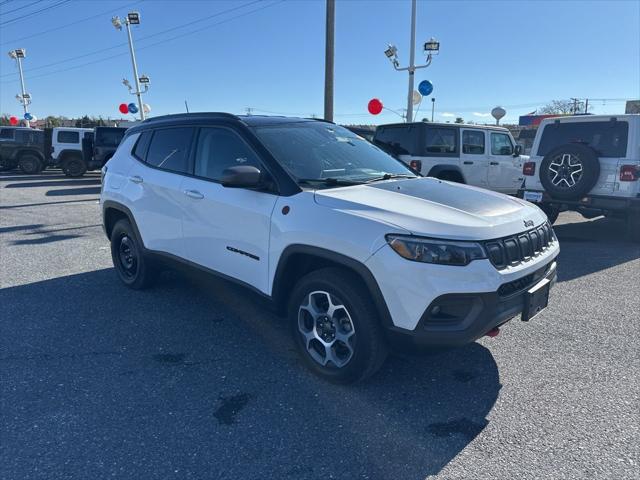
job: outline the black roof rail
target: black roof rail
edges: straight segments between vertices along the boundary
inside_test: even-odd
[[[241,119],[236,115],[224,112],[195,112],[191,113],[186,113],[172,114],[153,117],[147,119],[141,122],[145,124],[152,123],[161,121],[174,120],[186,119],[201,118],[225,118],[232,119],[240,121]]]

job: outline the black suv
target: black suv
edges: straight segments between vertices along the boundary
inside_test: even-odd
[[[86,165],[86,170],[96,170],[102,168],[115,152],[118,146],[124,137],[127,128],[121,127],[96,127],[93,134],[84,138],[82,142],[83,159]]]
[[[29,174],[37,173],[43,170],[46,166],[46,158],[44,152],[44,132],[40,130],[23,127],[0,127],[0,171],[6,171],[18,168],[23,172]]]

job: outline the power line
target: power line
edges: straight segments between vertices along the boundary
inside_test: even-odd
[[[117,8],[94,15],[80,19],[70,23],[46,30],[21,37],[1,42],[3,44],[19,42],[24,40],[56,31],[81,23],[87,20],[89,20],[109,14],[129,7],[147,0],[139,0],[134,2],[127,4]]]
[[[23,5],[15,9],[3,12],[0,12],[0,16],[5,15],[21,10],[28,8],[33,5],[40,3],[45,0],[37,0],[27,5]]]
[[[149,35],[141,37],[137,40],[138,42],[147,40],[172,31],[186,27],[238,10],[261,2],[261,0],[253,0],[251,2],[238,6],[192,21]],[[128,44],[124,42],[119,44],[90,52],[80,55],[68,58],[47,64],[34,67],[25,70],[25,72],[29,72],[57,65],[75,60],[122,47]],[[10,76],[16,75],[16,73],[10,73],[1,75],[0,78]],[[189,34],[196,31],[188,32]]]
[[[17,21],[28,19],[34,15],[57,7],[67,3],[72,0],[63,0],[55,4],[50,5],[39,10],[34,11],[28,13],[28,16],[23,16],[8,20],[0,23],[0,26],[9,24],[13,23]]]
[[[214,27],[270,7],[282,2],[286,0],[279,0],[275,2],[243,13],[218,22],[183,34],[174,36],[139,48],[137,50],[141,50],[159,45],[180,38],[197,33],[206,29]],[[28,77],[30,80],[68,71],[99,63],[129,54],[127,52],[123,52],[100,59],[88,62],[78,65],[45,73]],[[0,84],[12,83],[16,80],[5,80],[0,82]]]

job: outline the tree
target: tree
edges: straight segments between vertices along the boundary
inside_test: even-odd
[[[453,123],[459,124],[463,124],[465,123],[463,118],[461,117],[456,117],[455,122]]]
[[[7,114],[2,114],[0,117],[0,125],[7,126],[5,125],[10,125],[10,116]]]
[[[570,115],[585,112],[586,102],[578,99],[568,99],[564,100],[554,100],[548,104],[538,109],[538,114],[563,115]]]

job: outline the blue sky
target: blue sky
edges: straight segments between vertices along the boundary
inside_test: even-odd
[[[324,0],[267,0],[257,3],[247,0],[145,0],[141,1],[71,0],[0,0],[0,112],[20,115],[20,107],[14,97],[20,88],[14,62],[4,52],[16,48],[26,48],[25,73],[27,89],[33,96],[32,112],[39,118],[51,114],[73,117],[85,114],[117,117],[119,103],[134,101],[120,81],[132,77],[125,32],[114,30],[109,18],[135,9],[141,13],[142,24],[133,29],[140,71],[151,78],[152,86],[145,98],[154,115],[183,112],[186,99],[192,111],[226,111],[242,114],[248,106],[256,112],[322,116],[323,104],[324,60]],[[436,119],[447,121],[458,115],[469,121],[491,121],[486,116],[493,106],[504,105],[509,122],[550,100],[572,97],[606,99],[640,98],[640,1],[427,1],[418,1],[417,41],[419,45],[433,35],[441,42],[441,51],[430,67],[417,71],[416,80],[430,79],[435,86]],[[394,111],[405,107],[408,75],[395,71],[382,53],[388,43],[396,43],[403,66],[408,58],[410,0],[336,0],[335,119],[341,123],[384,123],[400,119],[389,111],[375,117],[366,113],[367,102],[375,96]],[[624,102],[617,100],[593,100],[594,113],[623,113]],[[426,100],[420,110],[430,117],[431,102]],[[186,27],[181,25],[217,14],[221,14]],[[419,49],[417,59],[425,61]]]

